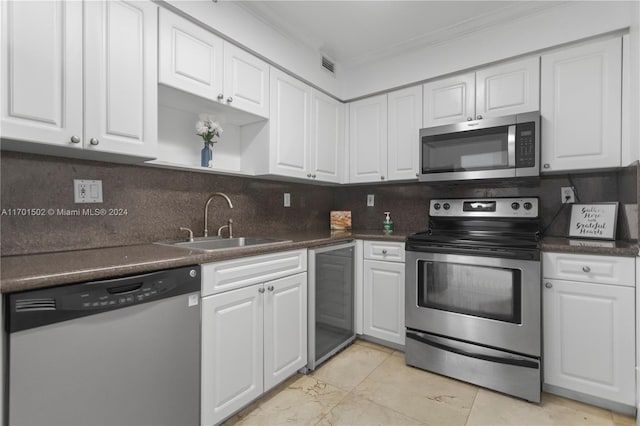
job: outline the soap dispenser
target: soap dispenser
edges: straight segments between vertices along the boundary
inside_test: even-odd
[[[385,219],[383,223],[383,229],[384,233],[389,234],[393,232],[393,223],[391,220],[390,216],[390,212],[386,211],[388,212],[384,212],[385,216]]]

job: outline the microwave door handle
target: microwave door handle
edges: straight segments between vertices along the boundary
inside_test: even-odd
[[[516,135],[516,126],[511,124],[508,128],[507,140],[508,158],[508,168],[516,168],[516,145],[515,141]]]

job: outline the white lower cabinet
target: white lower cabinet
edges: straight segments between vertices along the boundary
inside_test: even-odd
[[[405,324],[404,320],[405,310],[405,300],[404,296],[405,280],[404,253],[403,243],[371,241],[364,241],[363,281],[363,334],[385,341],[401,345],[405,345]]]
[[[248,262],[253,259],[264,268],[264,276],[286,275],[282,277],[255,283],[259,278],[250,269],[246,276],[237,276],[237,283],[246,283],[243,287],[211,294],[203,290],[202,309],[202,406],[201,425],[218,424],[282,381],[294,374],[307,363],[307,272],[299,272],[292,275],[281,267],[282,261],[300,253],[306,271],[306,254],[304,250],[220,262],[203,266],[203,288],[212,287],[206,285],[207,281],[218,277],[221,269],[241,271]],[[299,267],[292,267],[293,272]]]
[[[544,346],[544,386],[546,391],[580,399],[606,408],[623,409],[635,407],[635,263],[633,258],[553,253],[543,253],[543,324]],[[604,284],[608,277],[616,277],[616,284]]]

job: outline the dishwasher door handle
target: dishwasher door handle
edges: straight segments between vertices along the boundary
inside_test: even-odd
[[[109,294],[125,294],[137,291],[138,290],[143,286],[143,283],[139,282],[141,283],[136,283],[119,286],[108,288],[106,289]]]

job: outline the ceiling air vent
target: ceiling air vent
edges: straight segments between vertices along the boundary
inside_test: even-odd
[[[322,67],[326,70],[333,74],[335,74],[335,64],[331,60],[324,56],[322,56]]]
[[[55,299],[49,298],[41,298],[39,299],[26,299],[16,300],[15,307],[15,312],[33,311],[56,310],[56,304]]]

